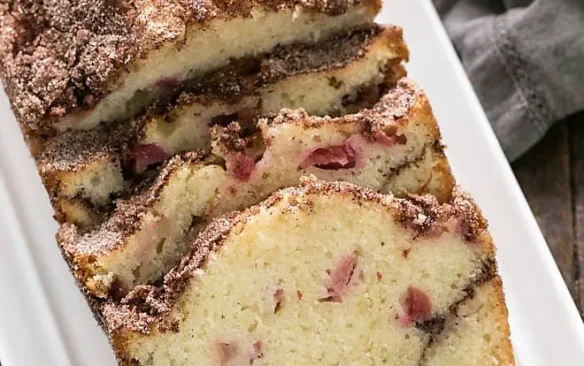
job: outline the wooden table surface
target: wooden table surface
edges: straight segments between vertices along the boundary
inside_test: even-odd
[[[581,315],[584,316],[584,113],[579,113],[558,124],[551,129],[543,140],[517,161],[511,165],[534,213]]]

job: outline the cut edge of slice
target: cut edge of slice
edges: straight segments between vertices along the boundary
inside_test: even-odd
[[[349,181],[378,191],[401,188],[400,194],[429,192],[442,199],[448,199],[454,181],[439,141],[440,135],[427,100],[421,91],[408,81],[402,81],[398,88],[390,90],[376,106],[353,115],[334,118],[312,117],[299,110],[285,110],[276,116],[259,122],[259,133],[242,137],[236,124],[216,129],[217,138],[212,155],[202,161],[199,155],[186,154],[174,157],[162,170],[151,186],[127,200],[119,200],[112,216],[95,229],[84,232],[75,225],[63,224],[58,233],[58,240],[77,277],[98,297],[106,297],[113,293],[122,294],[133,286],[155,280],[175,264],[178,256],[187,250],[189,238],[214,216],[257,203],[278,189],[296,184],[302,175],[314,175],[320,179]]]
[[[281,349],[269,328],[284,324],[290,332],[284,312],[296,313],[301,305],[316,312],[311,318],[293,316],[296,321],[304,323],[315,316],[323,318],[322,324],[332,327],[338,323],[326,317],[337,306],[344,315],[366,305],[351,298],[352,291],[361,294],[359,287],[364,286],[374,304],[377,296],[388,296],[382,307],[388,313],[384,321],[393,334],[408,335],[396,342],[403,345],[413,343],[418,351],[403,357],[419,357],[410,364],[447,365],[452,363],[436,362],[440,347],[448,347],[448,338],[457,332],[468,332],[463,323],[478,310],[488,315],[496,334],[477,334],[477,326],[470,334],[476,342],[470,348],[479,362],[492,361],[495,352],[505,352],[496,358],[510,366],[514,362],[509,336],[504,297],[497,274],[494,246],[480,211],[470,197],[459,188],[455,188],[451,201],[440,205],[432,196],[413,196],[403,199],[377,193],[348,183],[319,181],[310,178],[302,180],[301,187],[282,189],[263,202],[244,211],[231,213],[213,221],[195,240],[188,255],[164,277],[164,283],[158,286],[138,286],[120,302],[110,301],[105,304],[100,315],[121,363],[152,359],[154,363],[160,356],[171,357],[173,344],[186,352],[181,357],[192,353],[206,358],[214,355],[216,342],[239,344],[238,348],[261,340],[267,363],[271,353]],[[322,273],[323,289],[319,291],[318,284],[305,285],[304,279],[318,280],[312,267],[315,257],[330,261],[331,271],[317,262]],[[209,310],[207,317],[196,315],[218,299],[219,292],[239,303],[243,310],[228,301]],[[345,285],[341,288],[338,281],[330,282],[326,276],[343,276],[347,254],[353,264]],[[318,250],[309,251],[311,260],[293,271],[288,265],[296,262],[297,257],[307,254],[304,249],[318,244]],[[285,232],[286,244],[275,240],[275,225]],[[262,270],[246,262],[248,257],[267,262]],[[248,328],[246,313],[251,312],[251,319],[261,319],[256,327]],[[218,318],[214,322],[197,325],[197,319]],[[237,278],[246,278],[245,284],[228,286]],[[398,266],[398,257],[405,267],[392,274],[391,268]],[[314,233],[316,243],[301,238]],[[448,256],[436,255],[442,247],[448,250]],[[342,225],[336,221],[337,217],[351,218]],[[375,232],[360,233],[361,225]],[[352,237],[358,232],[361,240],[353,243]],[[385,264],[387,256],[394,258],[391,266]],[[291,252],[278,257],[272,253],[287,252],[289,246]],[[380,309],[357,313],[377,314]],[[316,236],[322,230],[329,239]],[[295,282],[290,273],[304,280]],[[328,334],[321,328],[319,339]],[[302,332],[305,337],[314,337],[313,333]],[[249,286],[259,287],[257,292],[250,291]],[[455,339],[454,344],[461,344],[465,339]],[[386,225],[374,225],[383,218]],[[432,266],[433,261],[441,262],[440,267]],[[225,330],[219,325],[223,322],[228,323]],[[418,269],[413,272],[408,269],[410,265]],[[387,254],[374,256],[379,250]],[[385,338],[392,343],[397,337]],[[348,224],[352,231],[343,231]],[[352,334],[336,331],[332,334]],[[245,352],[237,357],[249,357]],[[275,276],[271,282],[265,278]]]
[[[115,197],[120,196],[141,178],[140,172],[152,165],[156,166],[175,153],[199,149],[208,149],[210,140],[209,129],[211,124],[225,124],[232,120],[238,120],[243,124],[253,119],[255,115],[276,112],[285,107],[294,107],[310,100],[308,113],[318,115],[347,113],[343,109],[346,98],[353,100],[360,91],[384,82],[394,83],[405,74],[402,63],[409,56],[399,27],[370,25],[333,36],[336,41],[324,41],[323,45],[303,45],[298,51],[281,46],[262,62],[259,71],[248,75],[229,66],[187,86],[188,91],[181,93],[176,100],[168,105],[155,106],[145,115],[126,122],[89,131],[70,131],[50,141],[36,162],[55,209],[59,209],[57,217],[61,222],[90,223],[87,219],[95,207],[105,211]],[[342,54],[346,62],[332,62],[332,55]],[[87,212],[83,212],[83,202],[87,203]]]

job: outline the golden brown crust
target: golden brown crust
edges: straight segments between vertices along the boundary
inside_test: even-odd
[[[248,17],[253,6],[264,6],[276,12],[300,8],[306,11],[335,15],[344,13],[351,7],[362,4],[378,9],[380,1],[352,0],[327,1],[289,0],[251,0],[230,2],[201,0],[192,1],[174,0],[162,2],[151,0],[141,0],[132,2],[109,0],[92,0],[45,2],[25,0],[11,0],[0,5],[0,57],[2,66],[0,72],[17,118],[21,123],[25,132],[47,129],[47,120],[58,118],[77,108],[88,108],[94,105],[114,88],[125,69],[130,67],[134,61],[167,43],[179,40],[187,27],[194,23],[203,25],[214,19]]]
[[[67,222],[80,223],[79,215],[91,215],[94,210],[98,211],[102,214],[111,209],[111,201],[107,204],[93,200],[83,191],[79,191],[76,195],[69,192],[65,193],[68,182],[74,181],[85,173],[93,169],[98,170],[108,165],[118,170],[121,177],[122,175],[137,133],[143,122],[139,117],[125,123],[113,124],[107,128],[105,126],[91,130],[81,131],[67,131],[58,136],[45,142],[43,147],[38,153],[36,160],[37,169],[56,213],[55,217],[59,223]],[[124,192],[112,192],[108,200],[116,198]]]
[[[429,181],[437,182],[438,185],[442,187],[450,187],[444,191],[448,192],[447,195],[441,196],[437,194],[437,198],[439,202],[448,202],[451,198],[450,193],[456,184],[455,178],[452,174],[451,168],[448,160],[446,156],[443,151],[443,146],[438,144],[434,146],[435,150],[440,152],[440,157],[432,172],[432,176]],[[416,193],[420,194],[425,194],[431,191],[436,191],[427,185],[418,192]]]
[[[499,355],[507,364],[514,365],[515,361],[512,344],[510,337],[511,333],[508,321],[508,310],[506,305],[505,296],[503,289],[503,284],[500,276],[496,276],[491,282],[494,287],[492,295],[489,299],[491,306],[494,310],[497,319],[497,323],[503,328],[503,332],[505,336],[502,340],[502,344],[498,345],[499,349],[503,350],[503,353]]]

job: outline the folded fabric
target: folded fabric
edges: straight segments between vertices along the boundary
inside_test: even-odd
[[[491,123],[509,160],[514,160],[536,143],[554,123],[584,108],[584,1],[580,0],[434,0],[450,36]]]

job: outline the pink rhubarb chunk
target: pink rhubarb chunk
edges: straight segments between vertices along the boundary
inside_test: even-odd
[[[239,181],[248,181],[255,168],[255,163],[253,159],[248,156],[241,154],[231,156],[227,161],[226,164],[229,174]]]
[[[329,296],[320,300],[324,302],[342,302],[342,299],[345,294],[353,276],[354,271],[357,264],[357,258],[353,255],[345,255],[338,261],[332,271],[330,271],[329,276],[325,281],[325,286]]]
[[[357,156],[357,151],[349,142],[349,140],[345,140],[342,145],[336,145],[324,148],[317,148],[308,154],[301,163],[301,167],[304,168],[314,166],[320,169],[330,170],[354,168],[356,166]]]
[[[262,342],[258,340],[254,342],[250,350],[249,355],[249,363],[250,365],[254,363],[254,361],[263,357],[263,349],[262,351],[263,346]]]
[[[256,340],[249,347],[247,351],[241,350],[236,342],[220,341],[215,342],[213,346],[216,361],[219,366],[228,366],[251,365],[257,360],[263,357],[263,345],[260,340]]]
[[[380,131],[375,134],[376,141],[384,145],[389,147],[393,146],[397,144],[403,145],[407,143],[407,139],[406,136],[402,135],[398,135],[394,133]]]
[[[399,321],[402,326],[408,326],[413,323],[427,319],[431,315],[432,307],[431,301],[427,294],[422,291],[410,285],[404,295],[402,302],[403,312],[399,317]]]
[[[236,359],[238,355],[239,351],[237,344],[232,342],[224,342],[220,341],[215,343],[215,351],[217,360],[219,365],[224,366],[231,365]]]
[[[131,153],[131,157],[135,163],[135,170],[139,173],[143,172],[147,169],[149,165],[160,163],[166,159],[168,155],[160,145],[152,143],[154,144],[149,144],[141,145],[137,146]]]

